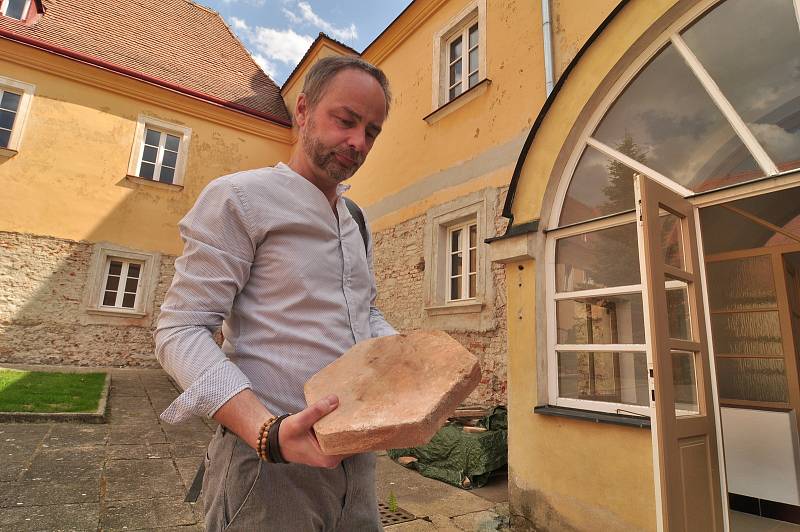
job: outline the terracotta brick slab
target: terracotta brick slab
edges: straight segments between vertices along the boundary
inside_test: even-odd
[[[322,449],[326,454],[346,454],[394,448],[411,447],[427,443],[448,417],[480,382],[480,370],[477,358],[446,333],[437,331],[421,331],[413,333],[367,340],[357,344],[336,361],[316,374],[305,385],[306,401],[311,404],[330,394],[336,394],[341,402],[336,410],[315,424],[314,428]]]

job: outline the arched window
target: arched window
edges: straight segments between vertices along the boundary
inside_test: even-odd
[[[698,198],[710,192],[796,173],[800,167],[800,3],[792,0],[724,0],[674,25],[617,84],[590,122],[565,169],[547,225],[548,327],[548,387],[551,404],[619,413],[648,413],[649,399],[645,317],[635,215],[634,175],[641,173],[687,198]],[[685,292],[677,281],[668,288],[668,305],[685,306]],[[665,222],[661,228],[667,243],[674,228]],[[680,318],[669,324],[676,335],[685,324]]]

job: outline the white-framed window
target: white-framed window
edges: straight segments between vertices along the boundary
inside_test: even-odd
[[[24,20],[30,8],[31,0],[2,0],[0,3],[0,15],[19,20]]]
[[[126,260],[109,256],[106,261],[104,277],[105,281],[100,306],[104,308],[128,309],[135,310],[140,290],[142,270],[144,265],[142,262]]]
[[[434,207],[427,212],[424,236],[424,260],[423,299],[426,327],[452,329],[488,330],[496,323],[492,312],[495,294],[494,277],[485,239],[494,236],[497,189],[488,188]]]
[[[188,153],[188,147],[191,137],[191,129],[186,127],[145,116],[140,116],[137,125],[134,144],[128,171],[129,175],[143,179],[173,185],[182,185]]]
[[[477,85],[486,78],[486,0],[473,0],[438,32],[434,35],[433,80],[433,108],[436,109],[455,99]]]
[[[35,85],[25,83],[0,76],[0,156],[4,155],[9,156],[19,150],[22,135],[29,111],[32,97],[35,92]]]
[[[85,311],[96,316],[101,316],[136,318],[145,318],[152,310],[152,298],[157,280],[160,258],[159,254],[133,250],[109,243],[97,243],[95,247],[89,274],[85,304]]]
[[[478,258],[477,235],[477,222],[469,222],[448,228],[447,247],[447,276],[449,280],[447,288],[447,301],[461,301],[475,298],[477,293],[477,270]]]

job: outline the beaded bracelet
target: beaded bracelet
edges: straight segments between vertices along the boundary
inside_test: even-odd
[[[259,458],[264,461],[271,462],[269,448],[269,440],[268,436],[271,426],[275,423],[278,418],[276,416],[272,416],[262,424],[259,430],[256,448],[257,453]]]

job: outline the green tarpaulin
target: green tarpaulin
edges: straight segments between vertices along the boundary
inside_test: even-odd
[[[505,407],[495,407],[480,424],[489,430],[478,433],[466,433],[459,424],[448,424],[437,432],[428,444],[414,448],[389,450],[388,454],[394,461],[403,456],[411,456],[418,460],[408,465],[427,477],[442,481],[455,486],[469,489],[483,486],[487,483],[492,472],[507,465],[507,413]]]

